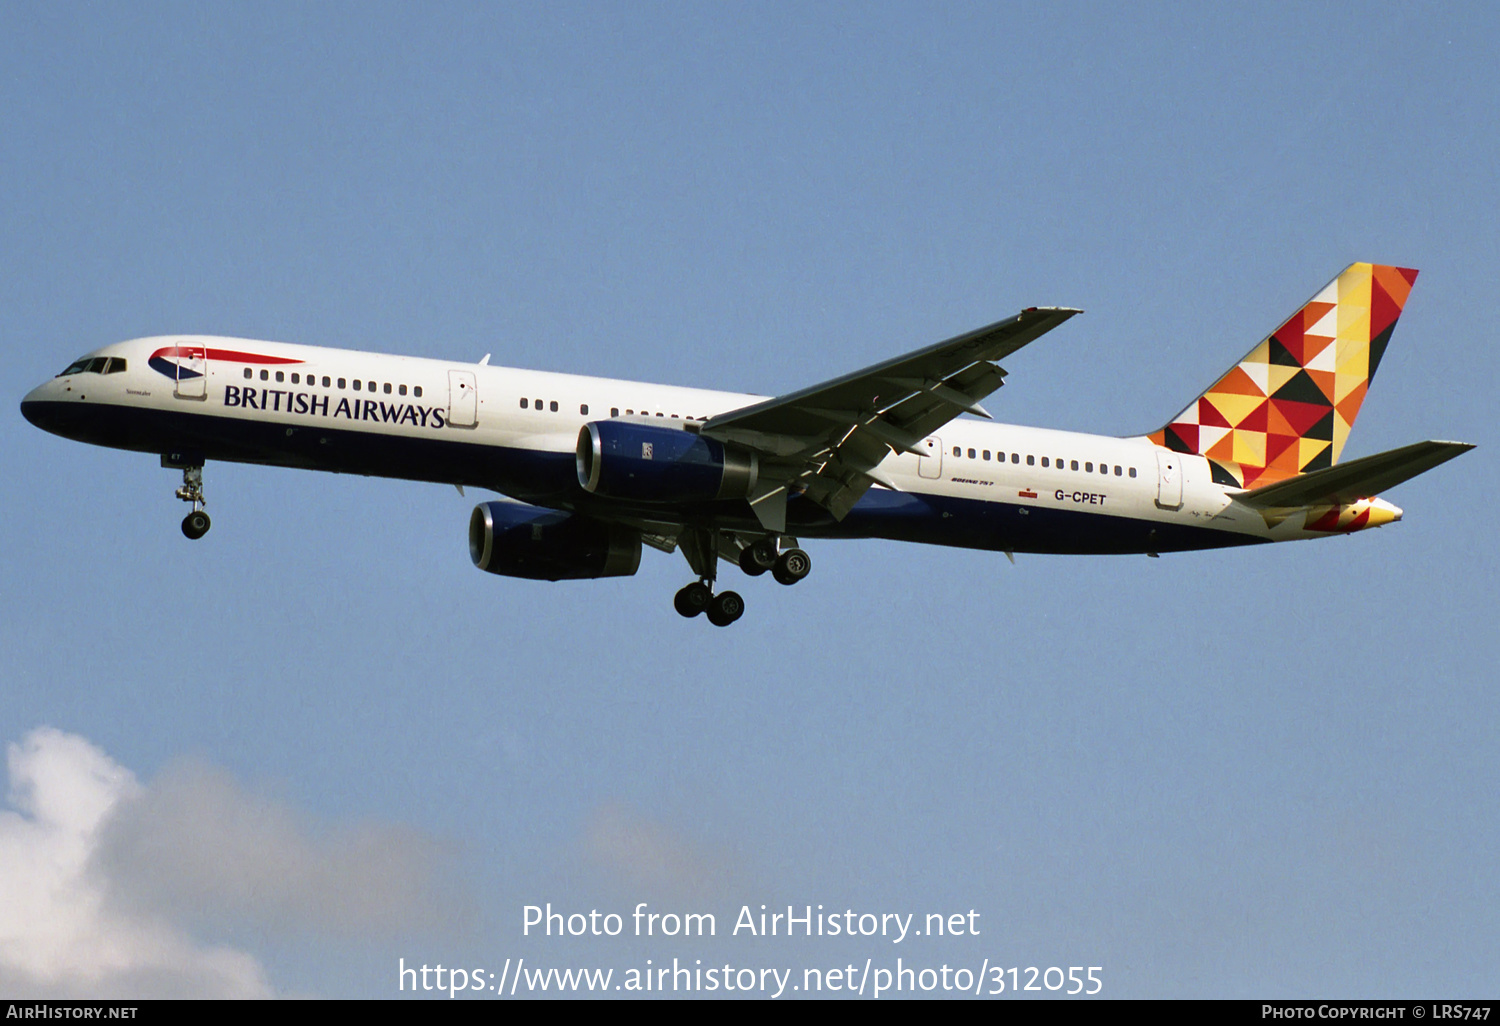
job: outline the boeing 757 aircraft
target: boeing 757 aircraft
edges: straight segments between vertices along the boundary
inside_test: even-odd
[[[807,576],[812,563],[797,539],[874,537],[1006,552],[1095,554],[1168,552],[1346,534],[1391,523],[1403,513],[1377,494],[1465,452],[1470,444],[1429,440],[1342,463],[1340,455],[1418,272],[1360,262],[1346,269],[1164,426],[1148,435],[1118,438],[995,423],[980,404],[1008,374],[998,363],[1080,311],[1045,306],[841,377],[775,398],[490,366],[286,344],[194,335],[127,340],[92,352],[25,396],[21,411],[32,424],[73,440],[160,455],[162,465],[184,473],[177,497],[193,505],[181,528],[193,540],[209,531],[202,480],[205,461],[222,460],[475,486],[510,497],[477,505],[467,527],[471,557],[480,570],[547,581],[635,574],[644,545],[666,552],[681,549],[696,578],[675,595],[676,611],[725,627],[744,613],[738,593],[714,590],[720,558],[789,586]]]

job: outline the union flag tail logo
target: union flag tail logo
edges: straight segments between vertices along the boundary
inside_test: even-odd
[[[1416,277],[1417,270],[1357,262],[1346,269],[1169,423],[1147,437],[1156,444],[1179,452],[1201,454],[1209,459],[1216,482],[1250,488],[1336,464]]]

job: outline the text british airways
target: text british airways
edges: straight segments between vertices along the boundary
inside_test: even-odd
[[[342,397],[333,405],[331,396],[297,391],[226,385],[223,405],[264,411],[289,413],[381,423],[402,424],[439,429],[445,426],[446,410],[441,407],[428,407],[405,403],[388,403],[376,400]]]

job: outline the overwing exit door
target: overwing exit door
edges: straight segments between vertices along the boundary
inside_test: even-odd
[[[922,450],[922,454],[918,460],[918,466],[919,474],[922,478],[937,479],[941,478],[942,462],[942,447],[941,440],[936,437],[927,437],[918,448]]]
[[[477,393],[476,380],[474,372],[449,370],[450,385],[449,408],[447,422],[450,426],[461,427],[474,427],[477,422]]]

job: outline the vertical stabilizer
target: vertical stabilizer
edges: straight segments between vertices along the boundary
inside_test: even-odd
[[[1147,437],[1156,444],[1180,452],[1207,456],[1220,483],[1251,488],[1336,464],[1418,272],[1411,269],[1357,262],[1346,269],[1169,423]]]

